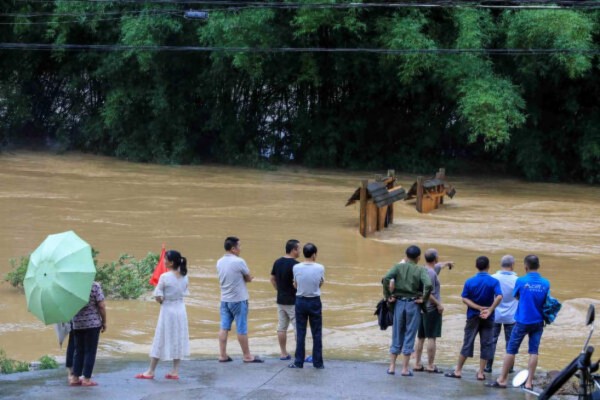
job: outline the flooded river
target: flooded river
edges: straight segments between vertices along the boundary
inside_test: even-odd
[[[380,278],[401,257],[407,244],[438,248],[443,259],[456,261],[456,269],[441,273],[442,299],[446,304],[442,339],[438,343],[438,363],[447,365],[455,363],[462,339],[465,307],[459,299],[464,280],[475,273],[474,259],[481,254],[489,255],[495,272],[501,256],[509,252],[518,259],[517,272],[523,274],[522,258],[531,252],[540,255],[542,273],[552,281],[554,295],[565,305],[554,325],[547,328],[542,342],[540,364],[544,368],[559,368],[577,354],[585,336],[583,322],[588,303],[600,304],[600,188],[580,185],[528,183],[512,179],[476,178],[447,174],[459,193],[433,214],[420,215],[411,203],[396,203],[394,226],[366,240],[358,235],[358,206],[343,207],[347,199],[369,173],[291,169],[263,171],[216,166],[174,167],[129,163],[108,158],[80,155],[50,155],[42,153],[0,154],[0,236],[0,276],[11,270],[7,260],[31,253],[48,234],[73,229],[99,251],[99,263],[116,260],[123,252],[141,258],[149,252],[159,253],[162,244],[181,251],[189,260],[191,295],[187,302],[193,357],[218,355],[219,290],[214,263],[223,254],[223,239],[230,234],[242,238],[244,257],[256,279],[249,285],[251,310],[249,324],[251,350],[265,356],[277,355],[275,293],[268,279],[273,261],[283,254],[285,241],[290,238],[314,242],[319,248],[319,261],[326,266],[326,283],[323,288],[325,358],[386,361],[390,331],[380,331],[372,314],[381,294]],[[27,311],[24,295],[4,282],[0,286],[0,345],[13,359],[34,360],[44,354],[61,355],[52,326],[46,327]],[[138,357],[147,355],[158,314],[158,305],[147,296],[141,300],[108,302],[108,331],[101,337],[100,356]],[[398,175],[399,182],[406,188],[415,180],[413,175]],[[239,354],[238,342],[229,342],[230,354]],[[600,333],[591,342],[600,347]],[[519,356],[518,363],[525,365],[523,356]]]

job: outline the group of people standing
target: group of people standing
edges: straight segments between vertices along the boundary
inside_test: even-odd
[[[501,269],[493,275],[489,275],[490,263],[488,257],[482,255],[476,259],[475,266],[478,272],[465,282],[461,296],[467,308],[463,342],[456,367],[443,375],[450,378],[462,378],[463,367],[467,359],[473,357],[475,339],[480,336],[480,361],[476,376],[477,380],[486,381],[486,373],[491,373],[497,342],[503,327],[506,343],[506,351],[501,372],[498,379],[485,385],[494,388],[506,388],[508,375],[513,369],[515,357],[525,336],[529,337],[529,375],[525,387],[531,389],[538,358],[539,347],[544,327],[543,308],[550,289],[550,282],[539,274],[540,262],[536,255],[528,255],[524,260],[525,275],[519,278],[514,270],[515,261],[513,256],[507,255],[501,258]],[[406,258],[389,270],[382,280],[384,297],[393,309],[392,342],[390,349],[390,364],[386,372],[394,376],[398,355],[403,354],[401,376],[413,376],[413,371],[425,371],[431,373],[444,373],[435,365],[436,341],[441,335],[443,306],[441,301],[439,275],[444,267],[452,268],[453,262],[439,263],[437,249],[428,249],[425,253],[425,267],[418,266],[422,251],[416,246],[406,248]],[[428,366],[422,366],[421,360],[425,338],[428,342],[427,348]],[[414,370],[409,370],[410,356],[416,352],[416,360]],[[416,351],[413,345],[418,336]]]
[[[296,343],[295,359],[288,367],[293,368],[303,368],[305,352],[304,348],[307,326],[309,321],[313,338],[313,366],[318,369],[324,368],[322,353],[322,326],[320,288],[324,282],[325,268],[317,262],[317,247],[311,243],[305,244],[302,249],[305,261],[301,262],[296,261],[300,254],[300,244],[298,240],[291,239],[286,244],[286,255],[276,260],[273,266],[271,281],[277,292],[278,314],[278,336],[281,349],[281,360],[292,360],[286,348],[287,331],[291,322],[294,326],[296,333]],[[165,253],[165,262],[168,272],[161,275],[154,293],[155,300],[162,305],[150,354],[151,360],[148,370],[135,376],[139,379],[154,379],[159,360],[173,360],[172,370],[164,376],[168,379],[179,380],[179,362],[190,354],[187,316],[183,299],[188,293],[187,261],[179,252],[171,250]],[[243,363],[264,363],[263,359],[251,353],[248,338],[248,313],[249,309],[247,284],[254,280],[244,259],[240,257],[242,246],[240,239],[232,236],[226,238],[224,244],[225,254],[217,262],[216,266],[221,290],[219,344],[219,362],[224,363],[234,361],[227,353],[228,336],[235,322],[237,338],[242,351]]]
[[[475,340],[479,335],[481,352],[477,380],[486,381],[485,373],[491,373],[497,342],[503,327],[507,345],[502,370],[497,380],[485,385],[504,389],[524,336],[529,335],[529,378],[524,386],[531,389],[537,363],[539,346],[544,327],[543,306],[551,284],[539,274],[540,263],[537,256],[530,255],[524,258],[525,276],[518,278],[514,270],[515,258],[507,254],[501,260],[501,270],[493,275],[489,274],[490,263],[486,256],[477,257],[475,264],[478,273],[465,282],[461,296],[467,309],[463,343],[456,367],[443,375],[452,378],[461,378],[463,366],[468,358],[473,357]],[[438,250],[430,249],[424,252],[425,266],[420,266],[421,251],[416,245],[406,248],[406,258],[392,267],[382,279],[384,297],[393,311],[392,340],[387,374],[395,376],[397,357],[402,354],[401,376],[413,376],[413,371],[444,373],[435,364],[436,340],[441,337],[444,306],[441,299],[439,275],[444,268],[452,269],[453,261],[439,262]],[[285,245],[285,255],[274,261],[270,281],[277,293],[278,326],[277,331],[281,361],[291,361],[289,368],[304,368],[306,335],[309,323],[313,340],[312,361],[314,368],[324,369],[322,345],[322,317],[321,288],[325,281],[325,267],[316,262],[318,249],[312,242],[301,247],[304,261],[299,262],[301,243],[291,238]],[[154,291],[154,298],[161,306],[151,350],[149,369],[135,376],[139,379],[154,379],[159,360],[173,361],[172,369],[165,375],[165,379],[178,380],[180,361],[190,355],[188,322],[184,299],[188,294],[187,260],[178,251],[170,250],[165,253],[166,273],[162,274]],[[219,362],[233,362],[227,351],[228,336],[234,322],[244,363],[263,363],[263,359],[251,353],[248,340],[248,296],[247,284],[254,279],[244,259],[240,257],[242,243],[238,237],[226,237],[224,244],[225,255],[218,260],[216,266],[221,291],[219,343]],[[100,331],[106,330],[106,312],[102,290],[98,283],[93,283],[89,304],[75,316],[67,356],[70,385],[95,386],[91,378]],[[294,357],[287,351],[287,333],[291,323],[297,336]],[[415,368],[409,369],[410,358],[415,353]],[[424,349],[427,355],[427,365],[421,362]]]
[[[281,353],[280,360],[285,361],[293,359],[287,350],[287,331],[291,323],[296,331],[296,348],[294,360],[289,364],[289,368],[303,368],[305,360],[305,341],[309,322],[313,341],[312,361],[314,367],[318,369],[324,368],[322,352],[322,305],[320,297],[320,289],[325,279],[325,267],[316,262],[318,249],[313,243],[306,243],[302,248],[303,262],[296,261],[300,254],[300,241],[291,238],[285,245],[286,254],[275,261],[272,269],[270,281],[277,292],[278,324],[277,331]],[[229,362],[233,360],[227,353],[227,342],[228,334],[232,327],[232,322],[235,321],[238,341],[242,350],[244,363],[261,363],[265,361],[250,354],[247,335],[248,295],[246,284],[254,280],[246,263],[239,255],[241,251],[241,241],[236,237],[227,237],[224,245],[226,253],[217,263],[217,269],[221,291],[221,303],[220,307],[221,323],[219,334],[220,362]]]

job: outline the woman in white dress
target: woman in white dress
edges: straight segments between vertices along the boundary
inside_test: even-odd
[[[155,334],[150,353],[151,360],[149,368],[146,372],[136,375],[137,379],[153,379],[159,360],[168,361],[173,360],[173,369],[165,375],[166,379],[179,380],[179,368],[180,360],[190,355],[189,346],[188,321],[185,305],[183,298],[188,295],[187,260],[178,251],[170,250],[165,253],[165,262],[168,272],[162,274],[154,292],[154,297],[161,307]]]

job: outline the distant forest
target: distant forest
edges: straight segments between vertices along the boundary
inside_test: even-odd
[[[575,7],[560,9],[480,8],[466,1],[463,7],[392,7],[392,1],[373,1],[387,7],[351,6],[349,1],[314,0],[238,2],[197,2],[98,0],[0,0],[0,148],[8,149],[36,145],[108,155],[135,161],[182,164],[212,162],[261,167],[291,163],[312,167],[396,169],[406,171],[433,171],[439,167],[501,172],[534,180],[600,183],[600,9]],[[207,19],[184,18],[185,10],[208,11]],[[354,51],[326,51],[322,49],[350,49]]]

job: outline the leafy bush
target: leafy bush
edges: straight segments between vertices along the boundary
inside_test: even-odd
[[[102,286],[105,296],[111,298],[136,299],[148,290],[152,289],[149,280],[158,261],[160,255],[153,253],[148,253],[144,259],[140,260],[136,260],[133,256],[126,254],[121,255],[117,261],[105,264],[97,269],[96,279]]]
[[[5,351],[2,349],[0,349],[0,373],[6,374],[29,371],[29,364],[25,362],[19,361],[14,360],[7,358]]]
[[[132,256],[127,254],[121,255],[118,260],[98,267],[96,258],[99,252],[92,248],[92,254],[97,271],[95,279],[101,284],[106,298],[136,299],[145,292],[154,288],[149,284],[149,280],[159,259],[159,255],[155,253],[148,253],[145,258],[138,260]],[[29,261],[29,257],[21,257],[18,263],[14,258],[10,260],[12,271],[5,276],[5,281],[9,282],[15,288],[23,289],[23,282]]]
[[[16,259],[11,259],[9,260],[12,270],[5,275],[5,281],[9,282],[12,286],[16,288],[23,289],[23,281],[26,273],[29,260],[29,256],[25,257],[21,257],[19,260],[18,265]]]
[[[59,366],[58,362],[53,358],[47,355],[43,355],[39,360],[40,364],[39,369],[43,370],[50,369],[57,369]]]

